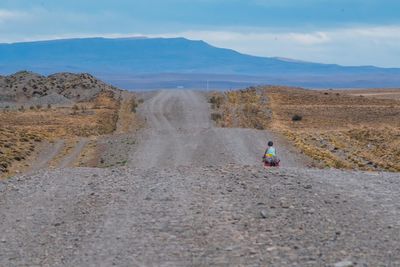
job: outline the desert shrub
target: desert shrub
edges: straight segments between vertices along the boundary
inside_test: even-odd
[[[98,134],[108,134],[113,132],[116,130],[118,118],[118,114],[115,112],[106,112],[108,113],[104,113],[98,121],[98,126],[99,124],[98,130]]]
[[[48,104],[47,107],[47,109],[51,109],[52,108],[51,104]]]
[[[42,107],[42,106],[38,104],[37,106],[36,104],[36,109],[40,110]]]
[[[75,104],[72,108],[72,112],[73,110],[72,114],[75,115],[76,115],[78,110],[79,110],[79,106]]]
[[[212,105],[213,110],[214,109],[216,108],[220,108],[221,104],[223,103],[223,99],[222,96],[211,96],[209,99],[209,103],[213,104]]]
[[[30,141],[30,137],[21,137],[20,140],[22,142],[29,142]]]
[[[29,110],[34,110],[36,108],[33,106],[28,107],[31,109]]]
[[[249,117],[250,116],[255,116],[261,111],[259,106],[252,104],[245,104],[243,108],[243,112],[245,116]]]
[[[259,122],[255,122],[254,124],[254,128],[258,130],[265,130],[265,128],[263,124]]]
[[[302,120],[302,116],[297,114],[296,114],[292,116],[292,121],[301,121]]]
[[[217,122],[222,119],[222,118],[221,114],[217,113],[212,113],[211,115],[211,119]]]
[[[133,97],[130,101],[129,105],[130,105],[131,112],[136,113],[136,108],[137,110],[138,105]]]

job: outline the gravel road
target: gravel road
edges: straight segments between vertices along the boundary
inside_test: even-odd
[[[188,91],[161,91],[145,102],[140,111],[146,116],[149,127],[143,131],[126,167],[113,169],[73,168],[40,171],[0,182],[0,266],[400,266],[400,174],[309,169],[305,167],[307,160],[298,155],[280,139],[270,133],[250,130],[230,129],[217,129],[212,126],[206,101],[201,94]],[[280,154],[285,166],[279,169],[264,170],[258,162],[266,141],[271,138],[278,141]]]
[[[139,146],[129,159],[129,166],[143,169],[184,166],[207,166],[224,165],[231,163],[253,165],[260,165],[260,161],[269,140],[274,140],[284,167],[299,167],[306,166],[308,160],[298,155],[293,148],[283,140],[272,133],[265,131],[260,131],[249,129],[231,129],[215,128],[210,120],[210,111],[206,99],[203,94],[193,91],[170,90],[161,91],[146,102],[144,106],[139,110],[144,116],[149,127],[141,134]],[[280,146],[286,147],[281,151]]]

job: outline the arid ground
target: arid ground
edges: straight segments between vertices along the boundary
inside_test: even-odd
[[[214,108],[214,118],[221,127],[245,127],[263,129],[271,129],[286,136],[299,149],[318,163],[320,167],[331,167],[343,169],[376,170],[400,171],[400,102],[398,90],[382,90],[314,91],[297,88],[277,87],[261,87],[238,91],[211,94],[210,101]]]
[[[328,133],[328,123],[323,124],[323,111],[333,114],[328,107],[314,107],[313,96],[322,106],[336,97],[349,101],[342,104],[346,108],[358,98],[330,93],[298,91],[299,97],[276,88],[269,91],[246,91],[227,94],[230,105],[223,99],[217,104],[203,93],[188,91],[162,91],[139,95],[141,104],[118,109],[117,130],[92,142],[79,141],[68,155],[78,155],[78,165],[93,167],[74,167],[68,164],[57,165],[55,169],[45,167],[0,181],[0,266],[309,266],[400,266],[400,201],[399,197],[400,181],[398,173],[382,171],[387,167],[379,165],[374,172],[311,168],[326,161],[309,158],[300,143],[287,141],[284,137],[294,132],[303,143],[309,145],[305,135]],[[283,166],[277,169],[264,169],[260,161],[267,140],[274,140]],[[392,105],[396,113],[396,102],[370,101],[362,96],[363,102],[349,111],[379,115],[386,114],[385,105]],[[361,123],[360,127],[372,127],[362,116],[355,115],[352,124]],[[338,117],[333,117],[339,131],[346,131],[340,111]],[[292,116],[301,111],[302,120],[293,122]],[[234,116],[227,117],[223,110],[229,108]],[[303,106],[298,108],[290,102],[292,98]],[[140,130],[137,116],[144,122]],[[35,142],[36,134],[26,138]],[[224,125],[221,129],[211,118]],[[53,147],[63,147],[57,140]],[[269,118],[265,122],[261,116]]]
[[[97,143],[101,141],[109,134],[120,135],[133,131],[142,124],[135,117],[138,100],[133,93],[125,92],[107,85],[87,74],[57,74],[47,77],[28,72],[20,72],[13,75],[0,79],[0,122],[0,177],[10,177],[16,174],[52,167],[62,167],[82,165],[95,165],[99,164]]]

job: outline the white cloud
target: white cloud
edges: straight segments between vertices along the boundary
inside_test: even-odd
[[[17,20],[23,18],[27,16],[27,14],[23,12],[17,11],[8,10],[4,9],[0,9],[0,23],[3,23],[8,21]]]
[[[316,32],[314,33],[290,33],[286,38],[295,42],[300,43],[298,44],[309,45],[322,44],[327,43],[331,41],[331,39],[327,33],[321,32]]]
[[[163,37],[182,36],[190,39],[203,40],[220,47],[226,47],[234,49],[240,52],[262,56],[276,56],[318,62],[343,64],[346,65],[375,65],[389,67],[400,67],[398,59],[400,58],[400,25],[387,26],[355,27],[331,29],[313,32],[292,32],[288,31],[278,32],[274,29],[270,31],[266,30],[260,32],[260,30],[235,32],[236,31],[191,31],[157,35]]]
[[[286,33],[266,32],[262,33],[258,32],[248,32],[246,33],[242,32],[220,31],[187,31],[185,32],[170,34],[160,35],[168,37],[175,36],[183,36],[189,38],[195,39],[208,40],[214,42],[235,42],[239,41],[258,42],[262,42],[275,41],[279,40],[301,45],[310,45],[321,44],[330,42],[330,38],[328,34],[324,32],[306,33],[298,33],[292,32]]]

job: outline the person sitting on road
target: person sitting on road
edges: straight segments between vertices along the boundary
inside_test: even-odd
[[[263,159],[263,160],[266,165],[273,166],[277,166],[279,163],[279,161],[276,155],[276,150],[272,141],[269,141],[268,144],[268,146],[264,154]]]

